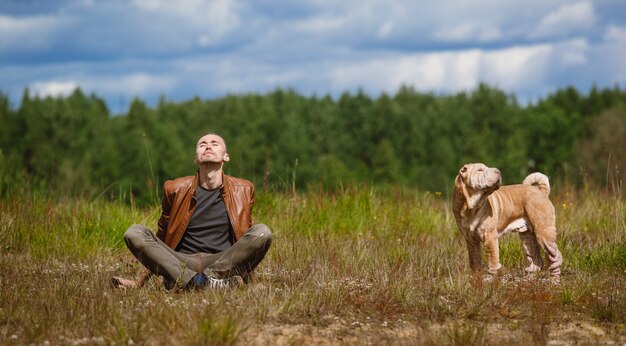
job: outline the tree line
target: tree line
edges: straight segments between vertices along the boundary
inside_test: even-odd
[[[259,188],[301,189],[310,187],[332,189],[354,183],[410,186],[429,191],[449,192],[457,170],[466,162],[481,162],[501,169],[504,183],[519,183],[529,172],[540,171],[550,176],[552,182],[564,182],[578,186],[585,184],[604,186],[622,181],[626,176],[626,92],[617,87],[603,89],[593,88],[585,95],[571,87],[561,89],[533,103],[522,105],[514,96],[482,83],[473,90],[447,95],[418,92],[410,87],[401,87],[395,95],[369,96],[363,92],[345,93],[336,98],[328,96],[303,96],[291,90],[278,89],[266,94],[230,95],[216,99],[195,98],[182,102],[172,102],[163,97],[152,108],[136,97],[125,114],[113,116],[104,101],[95,94],[87,95],[78,89],[66,97],[38,97],[25,90],[19,107],[12,107],[8,97],[0,92],[0,191],[3,197],[26,188],[34,193],[157,201],[161,184],[167,179],[195,173],[194,154],[195,142],[204,132],[217,132],[225,138],[231,158],[225,169],[227,173],[252,180]]]

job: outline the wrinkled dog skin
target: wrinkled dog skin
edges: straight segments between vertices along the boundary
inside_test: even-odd
[[[529,272],[536,272],[542,268],[541,248],[546,253],[547,266],[554,282],[559,282],[562,257],[556,243],[555,210],[549,199],[550,187],[548,177],[540,173],[533,173],[524,179],[523,184],[501,186],[501,174],[497,168],[490,168],[481,163],[471,163],[463,166],[456,177],[453,198],[453,210],[458,227],[466,240],[469,257],[470,267],[475,274],[482,270],[481,242],[485,247],[488,272],[494,275],[500,269],[498,237],[510,232],[515,232],[519,234],[529,265],[525,270]]]

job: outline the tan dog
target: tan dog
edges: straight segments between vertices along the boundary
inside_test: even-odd
[[[466,241],[471,269],[476,273],[481,271],[482,265],[481,242],[485,246],[489,273],[493,274],[500,270],[498,237],[510,232],[518,232],[527,258],[530,264],[525,270],[530,273],[540,270],[542,266],[542,260],[539,249],[543,247],[553,281],[559,282],[562,256],[558,249],[556,242],[555,209],[549,199],[550,187],[548,177],[540,173],[533,173],[524,179],[523,184],[501,186],[501,175],[498,169],[488,167],[481,163],[471,163],[463,166],[455,180],[453,199],[453,210],[457,224]]]

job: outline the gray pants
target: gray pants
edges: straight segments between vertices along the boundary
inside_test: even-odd
[[[230,248],[216,254],[204,253],[186,254],[174,251],[164,243],[148,228],[142,225],[135,224],[128,229],[123,237],[128,248],[139,261],[154,274],[163,276],[166,288],[184,287],[197,273],[203,272],[207,275],[211,275],[219,277],[226,277],[237,275],[247,279],[249,274],[261,261],[269,249],[272,241],[272,235],[270,229],[265,224],[255,224]]]

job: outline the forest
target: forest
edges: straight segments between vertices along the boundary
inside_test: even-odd
[[[410,87],[402,87],[393,95],[370,96],[361,91],[337,96],[303,96],[292,90],[278,89],[266,94],[229,95],[214,99],[195,98],[180,102],[169,101],[164,95],[153,108],[136,97],[125,114],[112,114],[103,99],[94,94],[88,95],[79,89],[65,97],[39,97],[26,89],[18,106],[0,91],[0,196],[23,191],[50,196],[145,202],[159,201],[160,186],[165,180],[195,173],[194,150],[197,138],[207,132],[216,132],[226,139],[231,160],[225,167],[225,173],[252,180],[258,188],[285,190],[336,189],[348,186],[404,186],[448,195],[458,169],[466,162],[481,162],[501,169],[504,184],[519,183],[529,172],[540,171],[548,175],[556,189],[563,185],[585,188],[620,189],[626,175],[626,92],[619,87],[601,89],[594,87],[586,95],[572,87],[563,88],[534,102],[521,104],[516,97],[489,85],[481,84],[473,90],[447,95],[419,92]]]

